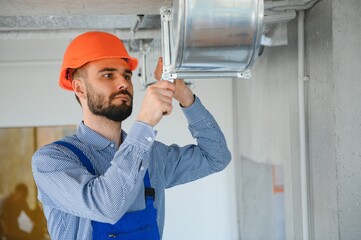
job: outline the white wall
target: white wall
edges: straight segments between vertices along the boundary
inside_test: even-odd
[[[226,170],[193,183],[180,186],[167,190],[166,195],[167,199],[166,208],[166,220],[164,236],[164,240],[182,240],[186,239],[215,240],[223,239],[225,240],[238,239],[237,222],[237,216],[235,194],[234,161],[226,169]],[[195,86],[194,91],[213,114],[224,131],[230,149],[233,153],[233,132],[232,128],[233,124],[232,109],[231,80],[219,80],[205,81],[200,80],[195,82]],[[164,120],[157,128],[159,131],[158,139],[168,143],[179,142],[181,145],[193,142],[184,122],[184,118],[180,112],[177,106],[173,115]],[[176,133],[170,129],[177,129]]]
[[[0,91],[0,104],[2,111],[0,121],[0,127],[35,126],[61,125],[76,124],[81,120],[81,114],[79,105],[74,104],[74,94],[70,92],[61,90],[58,86],[59,69],[61,64],[60,60],[66,47],[68,40],[52,40],[50,44],[48,40],[0,40],[0,80],[1,84]]]
[[[81,119],[81,113],[80,108],[74,97],[73,93],[62,90],[58,86],[58,79],[61,59],[69,39],[54,39],[52,40],[0,40],[0,106],[1,112],[0,127],[43,126],[78,124]],[[164,236],[165,240],[203,239],[212,240],[238,240],[237,216],[235,190],[234,161],[224,171],[193,183],[176,187],[166,191],[166,216]],[[203,80],[195,82],[194,92],[200,97],[202,101],[214,115],[225,134],[231,152],[233,152],[233,119],[232,84],[231,80],[217,80],[207,81]],[[193,141],[187,129],[185,120],[176,103],[173,114],[164,118],[156,127],[158,134],[157,139],[166,143],[176,143],[183,145]],[[122,125],[125,130],[129,129],[139,109],[144,92],[140,91],[137,76],[134,80],[135,90],[134,112],[132,116]]]

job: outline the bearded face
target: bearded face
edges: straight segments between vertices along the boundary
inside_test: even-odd
[[[126,90],[121,90],[117,92],[112,94],[108,97],[103,94],[99,92],[94,88],[86,81],[87,95],[87,102],[89,109],[93,114],[104,117],[110,120],[117,122],[121,122],[130,116],[132,112],[133,102],[133,95]],[[121,103],[114,103],[118,96],[125,96],[130,100],[121,100]]]

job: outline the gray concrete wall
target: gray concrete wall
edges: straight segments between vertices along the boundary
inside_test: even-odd
[[[361,136],[361,32],[361,0],[350,0],[346,1],[338,0],[334,0],[332,8],[333,16],[333,59],[334,89],[335,87],[334,98],[336,103],[335,112],[335,132],[336,154],[338,207],[339,235],[340,239],[361,239]]]
[[[283,165],[285,175],[285,208],[287,209],[285,218],[286,224],[286,239],[302,239],[301,197],[300,188],[298,132],[297,55],[297,20],[288,23],[288,46],[267,47],[252,68],[252,80],[236,80],[236,93],[238,141],[239,161],[244,162],[244,158],[262,165],[266,168],[272,165]],[[260,231],[267,236],[272,236],[272,229],[258,226],[269,226],[269,213],[271,205],[264,205],[265,200],[270,201],[270,194],[265,194],[265,190],[257,189],[251,184],[243,184],[239,190],[240,194],[240,230],[241,239],[248,239],[244,236],[256,236],[250,239],[263,239],[255,237],[261,235]],[[254,227],[244,227],[257,217],[259,213],[254,213],[252,220],[244,216],[242,210],[249,211],[253,209],[252,204],[259,206],[265,214],[263,218],[258,218],[259,222],[255,223]],[[245,168],[248,164],[243,163],[238,167]],[[253,195],[252,202],[245,199]],[[269,176],[263,176],[267,179],[273,179]],[[240,175],[242,179],[248,176]],[[266,187],[271,188],[271,183]],[[253,174],[261,174],[260,171]]]
[[[310,196],[310,225],[311,239],[323,240],[342,239],[361,239],[361,106],[361,0],[321,0],[310,10],[306,12],[305,33],[306,60],[305,73],[311,78],[305,85],[307,101],[306,105],[308,129],[308,149]],[[237,92],[238,148],[239,156],[244,156],[248,159],[263,164],[282,164],[285,170],[286,220],[286,229],[287,239],[302,239],[302,223],[300,181],[297,82],[297,21],[291,21],[288,25],[288,38],[289,42],[288,46],[267,48],[252,69],[253,77],[250,81],[236,81]],[[246,193],[251,191],[252,184],[243,184],[239,194],[244,198]],[[241,236],[247,236],[252,229],[240,228]],[[241,201],[240,209],[250,207],[248,201]],[[258,225],[266,224],[267,219],[259,219]],[[255,199],[260,205],[265,199]],[[260,190],[258,197],[265,197]]]
[[[313,230],[315,239],[361,239],[361,234],[360,224],[361,220],[361,160],[360,148],[361,144],[361,112],[360,108],[361,98],[361,70],[360,66],[361,60],[361,2],[357,0],[342,1],[338,0],[322,1],[309,11],[307,18],[307,59],[309,71],[311,78],[308,88],[309,108],[309,137],[311,177],[313,212]]]
[[[337,179],[336,166],[335,111],[337,104],[335,101],[335,84],[333,59],[332,12],[332,1],[320,1],[314,8],[307,12],[306,17],[306,73],[311,79],[306,83],[308,103],[309,149],[309,158],[311,198],[311,229],[314,239],[338,239],[338,226]]]

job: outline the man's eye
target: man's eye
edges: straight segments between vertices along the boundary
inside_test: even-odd
[[[127,80],[131,80],[131,77],[133,76],[129,75],[124,75],[124,78]]]
[[[113,74],[111,73],[106,73],[108,74],[104,74],[103,77],[111,79],[113,76]]]

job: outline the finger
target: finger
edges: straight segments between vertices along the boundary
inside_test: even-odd
[[[184,79],[175,79],[174,82],[175,84],[180,83],[180,84],[183,83],[185,84]]]
[[[173,93],[170,91],[160,91],[157,97],[161,102],[168,104],[172,104],[173,98]]]
[[[171,85],[169,86],[166,85],[168,84],[159,84],[157,85],[155,84],[149,87],[148,86],[147,92],[149,92],[149,94],[159,94],[167,96],[171,98],[172,98],[175,92],[175,87]]]
[[[172,109],[173,99],[173,94],[171,91],[159,89],[156,89],[151,92],[152,97],[147,101],[148,105],[147,110],[153,109],[154,110],[150,110],[155,113],[157,112],[163,115],[167,115],[171,113]]]
[[[163,116],[164,115],[170,115],[172,113],[173,105],[171,104],[164,104]]]
[[[174,95],[172,91],[166,89],[156,88],[152,88],[147,90],[150,97],[148,101],[147,102],[152,105],[149,106],[157,111],[161,111],[162,114],[168,113],[168,115],[171,111],[171,108],[173,103],[173,99]]]
[[[158,81],[158,82],[152,85],[152,87],[160,88],[162,89],[166,89],[170,90],[174,92],[176,89],[176,87],[174,83],[167,81]]]
[[[162,74],[163,70],[163,64],[162,57],[159,57],[158,60],[157,65],[154,71],[154,76],[157,81],[160,81],[161,79]]]

